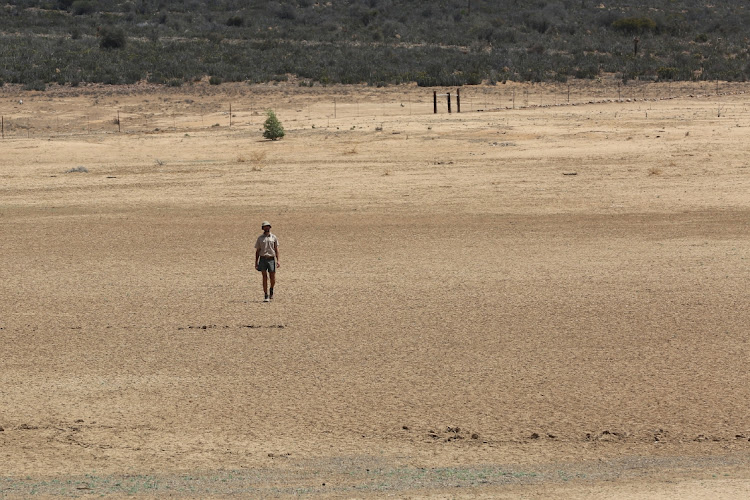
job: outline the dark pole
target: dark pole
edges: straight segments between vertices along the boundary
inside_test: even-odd
[[[4,140],[4,115],[1,120],[2,126],[2,137]]]
[[[229,125],[231,128],[232,124],[232,106],[230,102],[229,109]]]
[[[436,91],[433,91],[433,98],[434,110],[434,114],[437,114],[437,97],[436,99],[437,94]]]
[[[460,89],[457,89],[456,97],[457,107],[457,112],[460,113]]]
[[[118,128],[118,132],[121,132],[121,126],[120,113],[118,109],[117,116]]]
[[[447,93],[447,97],[448,113],[451,113],[451,97],[450,93]]]

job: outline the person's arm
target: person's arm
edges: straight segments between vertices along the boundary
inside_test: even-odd
[[[276,266],[280,266],[279,258],[278,243],[276,242],[274,242],[274,252],[276,256]]]
[[[259,260],[260,248],[258,247],[256,248],[255,259],[255,267],[257,271],[259,264]]]

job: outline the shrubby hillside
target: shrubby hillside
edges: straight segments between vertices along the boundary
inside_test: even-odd
[[[475,84],[484,81],[565,81],[570,78],[595,78],[605,72],[623,79],[745,80],[750,73],[747,42],[750,31],[750,3],[738,0],[711,2],[692,0],[670,1],[614,0],[446,0],[424,1],[390,0],[213,0],[7,0],[0,3],[0,82],[21,83],[32,89],[52,84],[77,84],[81,82],[132,83],[143,79],[176,86],[210,75],[212,83],[231,81],[261,82],[286,79],[293,74],[304,85],[338,83],[364,83],[380,85],[413,82],[426,86]]]

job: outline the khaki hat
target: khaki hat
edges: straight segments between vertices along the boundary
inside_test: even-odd
[[[269,226],[269,227],[271,226],[270,222],[266,221],[263,221],[261,225],[261,227]]]

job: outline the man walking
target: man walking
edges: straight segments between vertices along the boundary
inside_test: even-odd
[[[262,224],[263,234],[258,237],[255,244],[256,253],[255,256],[255,264],[256,270],[262,272],[264,295],[265,295],[264,302],[268,302],[272,299],[274,294],[275,276],[276,268],[280,266],[278,248],[278,238],[270,232],[271,224],[265,220]],[[270,278],[270,291],[268,286],[269,276]]]

